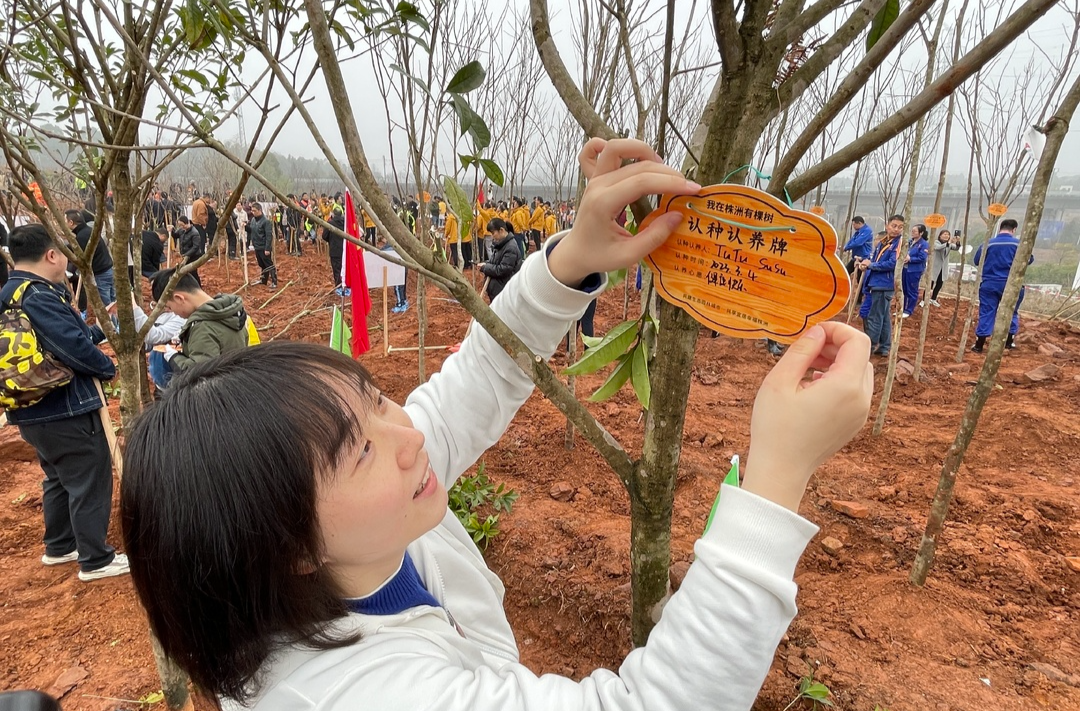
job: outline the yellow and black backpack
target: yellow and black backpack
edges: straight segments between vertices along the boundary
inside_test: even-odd
[[[65,364],[43,350],[31,323],[22,307],[22,300],[27,289],[34,280],[26,280],[16,289],[10,302],[5,304],[0,316],[0,405],[8,411],[36,404],[50,392],[69,383],[73,377],[73,371]]]

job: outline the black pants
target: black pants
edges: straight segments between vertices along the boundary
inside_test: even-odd
[[[938,295],[944,283],[943,274],[939,274],[937,278],[934,282],[932,295],[930,300],[937,300]]]
[[[594,337],[594,319],[597,301],[594,298],[589,304],[579,321],[581,333],[586,336]]]
[[[44,539],[47,555],[62,556],[77,550],[80,567],[85,572],[101,569],[112,562],[116,550],[106,542],[111,509],[113,485],[111,462],[106,436],[97,411],[69,418],[42,423],[19,425],[20,434],[27,443],[34,447],[45,475],[42,499],[45,528]]]
[[[227,256],[231,259],[237,258],[237,235],[236,231],[229,228],[226,233],[227,235]]]
[[[373,225],[372,227],[365,227],[364,232],[364,236],[366,241],[373,246],[375,246],[377,241],[376,238],[376,229]]]
[[[461,250],[464,263],[464,269],[470,269],[473,265],[473,257],[472,242],[463,242],[461,245]]]
[[[539,251],[541,248],[541,232],[535,229],[531,229],[529,233],[535,246],[535,251]]]
[[[301,245],[302,235],[302,231],[300,227],[291,225],[287,227],[286,234],[287,235],[286,239],[289,252],[299,257],[302,253]]]
[[[343,240],[334,236],[330,236],[328,240],[328,248],[333,280],[335,287],[340,287],[342,283]]]
[[[273,261],[272,252],[269,250],[256,249],[254,252],[259,266],[261,270],[259,281],[263,284],[269,282],[276,286],[278,280],[277,277],[276,267]]]

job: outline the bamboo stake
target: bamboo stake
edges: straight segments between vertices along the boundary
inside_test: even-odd
[[[117,439],[108,410],[107,401],[99,378],[94,378],[93,380],[99,396],[103,404],[98,412],[106,437],[112,464],[118,480],[122,480],[123,472],[123,462]]]
[[[383,329],[384,347],[384,357],[388,356],[390,351],[388,321],[388,268],[384,266],[382,272],[383,279],[382,292]]]
[[[849,293],[851,293],[847,316],[846,323],[850,325],[855,308],[855,304],[862,300],[863,296],[862,291],[862,285],[867,273],[866,270],[856,269],[855,288]]]

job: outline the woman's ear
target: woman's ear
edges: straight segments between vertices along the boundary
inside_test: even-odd
[[[294,573],[298,575],[309,575],[315,573],[319,567],[310,560],[298,561],[294,566]]]

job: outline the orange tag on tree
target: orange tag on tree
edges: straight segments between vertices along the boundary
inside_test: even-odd
[[[1008,206],[1001,203],[992,203],[986,208],[989,215],[999,217],[1005,215],[1008,211]]]
[[[947,219],[945,215],[938,213],[934,213],[924,217],[923,224],[930,229],[937,229],[942,227],[947,223]]]
[[[837,314],[847,302],[850,286],[846,269],[836,254],[837,234],[830,224],[819,216],[789,207],[772,195],[744,185],[722,184],[702,188],[699,196],[662,196],[659,207],[641,224],[643,229],[660,214],[680,212],[685,219],[664,244],[646,257],[659,295],[688,312],[704,326],[728,335],[745,338],[770,338],[782,342],[794,342],[806,329]]]

